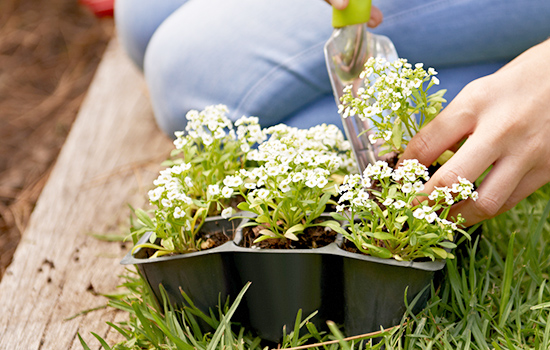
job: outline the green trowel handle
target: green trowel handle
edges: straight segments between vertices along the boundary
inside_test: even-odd
[[[332,24],[334,28],[338,28],[346,26],[364,23],[368,22],[370,18],[371,4],[371,0],[349,0],[348,6],[343,10],[338,10],[333,8]]]

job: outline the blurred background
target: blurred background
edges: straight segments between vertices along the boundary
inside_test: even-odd
[[[10,262],[36,202],[66,138],[107,44],[113,34],[112,0],[0,0],[0,280]]]

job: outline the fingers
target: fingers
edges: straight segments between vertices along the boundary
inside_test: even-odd
[[[498,160],[489,173],[484,179],[477,191],[479,196],[475,202],[471,199],[458,203],[452,207],[449,216],[456,218],[459,213],[464,217],[466,226],[470,226],[486,219],[491,218],[511,208],[531,192],[526,192],[524,187],[527,171],[525,167],[518,166],[522,161],[512,156]],[[518,190],[520,191],[515,195]]]
[[[455,106],[459,105],[455,100],[446,108],[433,120],[418,132],[410,141],[405,150],[401,159],[418,159],[422,164],[431,165],[445,150],[456,148],[457,143],[473,132],[476,122],[474,115],[469,111],[464,111],[464,108],[455,111]]]
[[[372,6],[371,9],[371,13],[369,22],[367,23],[367,27],[374,28],[381,24],[383,20],[383,15],[379,8],[375,7],[377,6]]]
[[[482,137],[477,134],[471,136],[455,154],[443,165],[435,172],[425,186],[425,190],[428,194],[436,187],[452,186],[452,184],[458,182],[458,176],[465,178],[472,182],[474,181],[497,160],[500,154],[492,144]],[[428,165],[431,163],[423,163]]]
[[[338,10],[342,10],[346,8],[349,2],[349,0],[326,0],[324,1],[332,5],[334,8]]]

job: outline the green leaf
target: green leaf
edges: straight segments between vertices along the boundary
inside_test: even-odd
[[[267,215],[264,214],[257,216],[255,220],[258,223],[269,223],[271,219],[272,218]]]
[[[435,247],[430,248],[432,249],[433,253],[443,259],[446,259],[448,256],[448,254],[444,249],[436,247]]]
[[[237,208],[243,211],[250,211],[249,208],[249,204],[246,202],[242,202],[237,205]]]
[[[401,120],[396,120],[393,127],[391,140],[393,145],[396,149],[400,149],[403,139],[403,133],[402,124]]]
[[[362,243],[362,248],[367,250],[368,254],[381,258],[388,259],[392,257],[392,254],[387,248],[381,247],[366,243]]]
[[[329,328],[332,333],[336,338],[337,339],[342,350],[351,350],[351,348],[346,340],[345,340],[343,335],[333,321],[327,321],[327,324]]]
[[[290,232],[286,232],[283,236],[294,241],[298,241],[299,239],[294,233]]]
[[[381,231],[377,231],[379,232],[372,232],[372,236],[377,239],[390,241],[391,240],[396,240],[397,238],[393,235],[387,232]]]
[[[425,233],[427,234],[419,235],[418,238],[420,240],[430,240],[437,239],[440,237],[437,234],[433,233]]]
[[[279,236],[274,232],[268,229],[263,229],[259,231],[259,234],[266,236],[275,238]]]
[[[347,221],[347,218],[340,214],[335,212],[331,212],[330,214],[332,217],[334,219],[338,221]]]
[[[243,297],[247,290],[250,286],[251,282],[248,282],[243,288],[238,295],[235,300],[226,314],[220,322],[220,324],[216,330],[212,339],[208,345],[207,350],[212,350],[218,347],[218,343],[219,343],[225,330],[229,328],[231,318],[235,312]]]
[[[77,333],[77,335],[83,348],[85,349],[83,350],[91,350],[85,342],[79,333]]]
[[[504,274],[501,287],[502,295],[500,300],[499,315],[499,321],[498,323],[500,327],[503,327],[507,317],[504,317],[506,308],[507,308],[510,295],[511,286],[513,278],[514,268],[514,251],[515,231],[510,236],[506,257],[504,270],[503,272]]]
[[[415,233],[412,233],[409,238],[409,244],[413,246],[416,246],[417,242],[417,237],[419,236]]]
[[[395,218],[395,221],[401,224],[405,223],[408,219],[408,216],[404,215],[400,216],[399,216]]]
[[[144,225],[148,227],[153,228],[155,227],[155,225],[152,220],[147,214],[146,212],[141,209],[136,209],[134,212],[139,221]]]
[[[444,248],[452,249],[456,248],[456,244],[452,242],[446,241],[442,241],[444,242],[440,242],[439,245]]]
[[[296,232],[301,233],[305,228],[306,227],[302,224],[296,224],[288,229],[285,233],[290,233],[292,234]]]
[[[340,224],[339,222],[331,220],[327,220],[316,224],[314,225],[317,226],[328,227],[334,231],[341,234],[345,234],[344,235],[348,233]]]
[[[438,164],[442,165],[446,163],[454,154],[454,152],[449,150],[447,150],[441,154],[436,160],[433,164],[434,165]]]

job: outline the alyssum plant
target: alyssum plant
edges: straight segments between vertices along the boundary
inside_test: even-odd
[[[197,235],[207,216],[221,215],[228,218],[232,213],[231,201],[235,200],[236,194],[231,187],[223,186],[222,181],[228,176],[236,173],[245,167],[247,153],[253,144],[263,141],[265,136],[260,127],[257,118],[244,117],[235,122],[236,132],[232,123],[226,116],[227,108],[222,105],[208,107],[200,112],[193,110],[186,114],[188,122],[186,127],[187,135],[182,132],[176,132],[175,148],[172,152],[171,157],[180,156],[163,164],[170,166],[162,171],[154,183],[156,187],[148,192],[150,203],[156,207],[152,220],[144,211],[137,209],[136,213],[143,226],[131,233],[138,237],[148,230],[152,232],[148,243],[140,244],[133,249],[151,248],[156,250],[154,257],[175,253],[185,253],[200,250],[203,243]],[[160,238],[160,244],[156,241]]]
[[[449,208],[456,202],[470,198],[475,201],[478,195],[470,181],[459,177],[459,181],[450,187],[438,187],[429,195],[422,193],[425,181],[429,179],[427,168],[416,160],[405,160],[398,168],[392,169],[385,161],[379,161],[375,164],[370,164],[361,175],[348,175],[338,190],[341,195],[337,209],[343,215],[335,214],[335,218],[349,221],[349,232],[343,232],[344,237],[353,243],[363,253],[383,258],[393,258],[397,260],[415,260],[425,258],[433,260],[437,258],[446,259],[454,256],[445,249],[455,248],[454,233],[459,232],[467,236],[469,234],[459,227],[465,221],[460,215],[453,221],[448,220]],[[422,196],[428,199],[419,200]]]
[[[422,63],[417,63],[414,67],[404,59],[398,59],[393,62],[389,62],[383,58],[371,58],[366,62],[365,67],[360,76],[364,81],[365,88],[360,88],[354,94],[352,86],[347,86],[344,91],[339,108],[340,115],[345,118],[356,115],[362,120],[368,120],[372,127],[368,136],[371,143],[378,145],[381,141],[379,156],[392,152],[397,154],[401,154],[412,136],[439,114],[445,100],[442,95],[447,91],[443,89],[431,94],[428,93],[432,87],[439,84],[436,71],[432,68],[425,70]],[[440,162],[448,158],[453,154],[449,151],[441,157]]]
[[[258,148],[250,151],[247,155],[248,160],[256,162],[257,166],[242,170],[237,174],[227,176],[224,180],[225,185],[239,192],[245,200],[238,205],[239,209],[257,214],[249,226],[260,226],[259,236],[254,243],[270,238],[299,240],[298,236],[311,226],[324,226],[339,229],[339,224],[334,221],[316,221],[325,210],[328,203],[336,204],[332,197],[336,194],[333,186],[342,181],[343,176],[354,169],[355,163],[352,157],[349,142],[345,141],[342,132],[334,125],[321,125],[307,129],[298,129],[281,124],[264,130],[269,140],[260,143]]]

